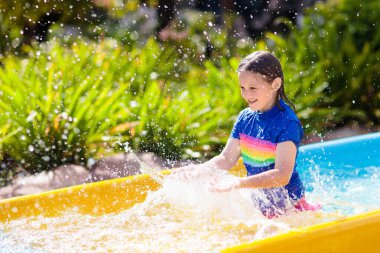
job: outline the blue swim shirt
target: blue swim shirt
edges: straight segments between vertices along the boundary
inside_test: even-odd
[[[301,124],[294,111],[281,99],[280,102],[281,110],[277,105],[265,112],[258,112],[247,108],[240,112],[233,127],[230,138],[239,139],[240,143],[241,153],[245,167],[246,167],[248,176],[258,174],[273,169],[275,165],[276,153],[276,147],[279,142],[291,141],[296,145],[298,154],[298,149],[304,133]],[[296,168],[296,163],[292,175],[289,182],[285,187],[290,197],[295,200],[302,198],[304,194],[304,188]]]

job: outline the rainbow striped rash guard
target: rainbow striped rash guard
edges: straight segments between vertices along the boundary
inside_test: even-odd
[[[248,176],[258,174],[274,168],[276,157],[276,147],[278,143],[289,141],[293,141],[297,148],[297,156],[299,146],[303,136],[303,130],[299,120],[293,110],[281,99],[279,102],[281,109],[276,105],[271,110],[261,113],[247,108],[240,112],[232,130],[231,138],[239,139],[240,143],[241,153],[247,172]],[[304,189],[295,165],[290,181],[285,187],[290,197],[295,200],[300,199],[304,194]]]

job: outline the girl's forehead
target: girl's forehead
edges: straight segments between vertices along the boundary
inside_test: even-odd
[[[266,76],[263,75],[255,72],[245,71],[243,71],[238,73],[239,81],[243,82],[254,83],[261,83],[266,81]]]

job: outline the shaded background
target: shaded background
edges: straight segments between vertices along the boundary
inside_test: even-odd
[[[27,1],[2,0],[0,6],[0,185],[6,185],[21,177],[54,169],[62,165],[77,164],[90,171],[100,164],[96,161],[124,152],[127,146],[139,153],[152,153],[163,167],[177,166],[179,161],[201,161],[216,155],[225,144],[236,115],[246,106],[239,93],[236,71],[240,59],[255,50],[269,50],[279,58],[284,68],[286,92],[294,103],[305,130],[304,143],[340,136],[330,133],[355,134],[378,131],[380,123],[380,50],[380,2],[375,0],[357,1],[353,0],[317,1],[206,1],[110,0],[31,0]],[[123,176],[129,173],[117,173],[113,176]],[[93,175],[83,181],[94,181]]]

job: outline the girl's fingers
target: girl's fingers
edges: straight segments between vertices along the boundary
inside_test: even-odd
[[[182,167],[184,168],[175,169],[172,171],[171,176],[173,178],[179,180],[187,181],[191,179],[196,177],[196,173],[195,173],[194,169],[193,169],[189,167]]]
[[[225,192],[238,189],[240,188],[240,179],[236,179],[232,181],[228,180],[226,181],[222,181],[215,179],[214,180],[210,180],[209,185],[209,187],[210,191],[215,192]]]
[[[222,192],[226,191],[225,188],[226,187],[221,187],[220,182],[220,181],[214,178],[210,181],[209,182],[209,190],[212,192]]]
[[[210,190],[212,192],[217,192],[219,193],[229,191],[230,189],[224,187],[214,186],[215,187],[211,187]]]

